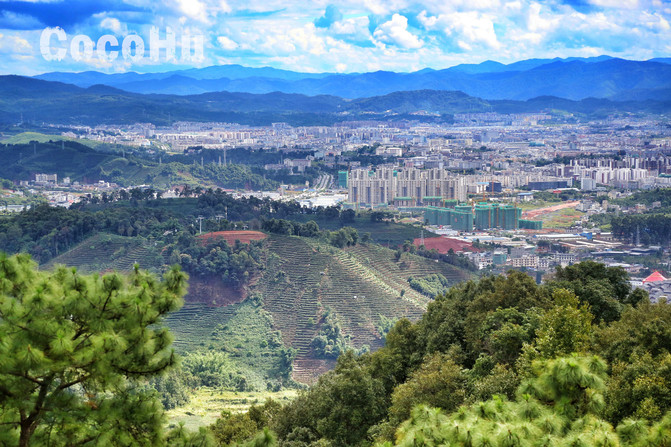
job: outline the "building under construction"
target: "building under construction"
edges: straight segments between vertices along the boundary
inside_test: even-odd
[[[519,228],[522,229],[527,229],[538,230],[542,229],[542,221],[538,221],[521,219],[519,221]]]
[[[429,206],[425,208],[424,218],[428,221],[430,225],[446,226],[450,226],[452,229],[460,231],[472,231],[474,219],[469,206],[469,211],[459,211],[455,209]]]
[[[439,207],[429,206],[425,208],[424,217],[430,225],[449,226],[454,230],[465,231],[495,229],[513,230],[518,229],[542,229],[542,221],[521,220],[522,210],[514,206],[485,203],[480,203],[474,206],[468,205],[459,205],[452,207]]]
[[[508,230],[518,229],[521,216],[522,210],[516,207],[509,205],[504,205],[484,203],[478,203],[474,209],[474,225],[476,229],[481,230],[497,228]]]
[[[444,199],[459,201],[465,201],[467,197],[467,186],[465,177],[451,175],[448,171],[439,168],[429,169],[405,168],[377,168],[376,170],[356,169],[350,171],[348,179],[348,201],[357,205],[374,207],[384,204],[394,204],[398,206],[422,206],[432,204],[438,204]]]

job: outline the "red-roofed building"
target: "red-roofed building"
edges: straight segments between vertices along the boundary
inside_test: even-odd
[[[655,271],[641,282],[646,283],[653,282],[666,281],[667,279],[657,271]]]

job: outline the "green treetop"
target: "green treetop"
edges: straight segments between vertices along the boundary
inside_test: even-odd
[[[671,414],[653,425],[641,420],[626,420],[616,428],[599,416],[604,407],[603,391],[605,387],[606,364],[597,356],[586,357],[573,356],[533,362],[537,376],[519,387],[517,400],[510,402],[498,396],[486,401],[463,407],[448,417],[438,409],[432,409],[422,405],[415,408],[410,419],[403,423],[397,432],[397,445],[412,447],[428,446],[495,447],[542,447],[555,446],[578,447],[659,447],[668,446],[671,438]],[[379,447],[390,447],[391,443],[387,442]]]
[[[138,385],[137,379],[159,373],[175,363],[170,334],[160,323],[165,314],[180,307],[186,284],[186,275],[173,267],[161,281],[136,267],[129,276],[115,274],[82,276],[74,270],[62,267],[52,272],[39,272],[28,255],[0,256],[0,397],[0,445],[69,445],[156,445],[165,441],[162,434],[163,412],[154,395]]]

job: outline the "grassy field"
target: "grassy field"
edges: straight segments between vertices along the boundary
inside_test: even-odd
[[[575,221],[579,221],[584,214],[572,207],[560,210],[541,216],[544,228],[568,228],[572,226]]]
[[[542,208],[548,207],[556,205],[561,204],[561,201],[555,201],[551,202],[549,201],[535,200],[528,202],[519,202],[515,205],[524,211],[527,211]]]
[[[245,392],[225,391],[208,388],[200,388],[191,396],[191,400],[187,405],[167,411],[168,425],[172,427],[182,423],[190,430],[195,430],[201,426],[213,424],[223,411],[238,412],[246,411],[251,405],[262,404],[269,399],[273,399],[282,403],[288,402],[297,396],[298,391],[294,389],[285,390],[277,392]]]

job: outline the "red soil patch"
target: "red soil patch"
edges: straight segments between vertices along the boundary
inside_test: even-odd
[[[480,250],[473,247],[472,243],[471,243],[456,239],[443,237],[436,237],[434,238],[424,238],[424,245],[427,250],[435,249],[442,254],[447,254],[451,248],[455,253],[464,252],[479,252]],[[415,246],[419,247],[421,244],[421,239],[417,238],[413,242]]]
[[[242,230],[238,231],[223,231],[206,233],[196,237],[201,240],[204,245],[210,244],[223,239],[230,245],[234,244],[236,240],[240,240],[241,243],[248,243],[251,241],[256,241],[265,239],[267,235],[261,232],[248,230]]]

